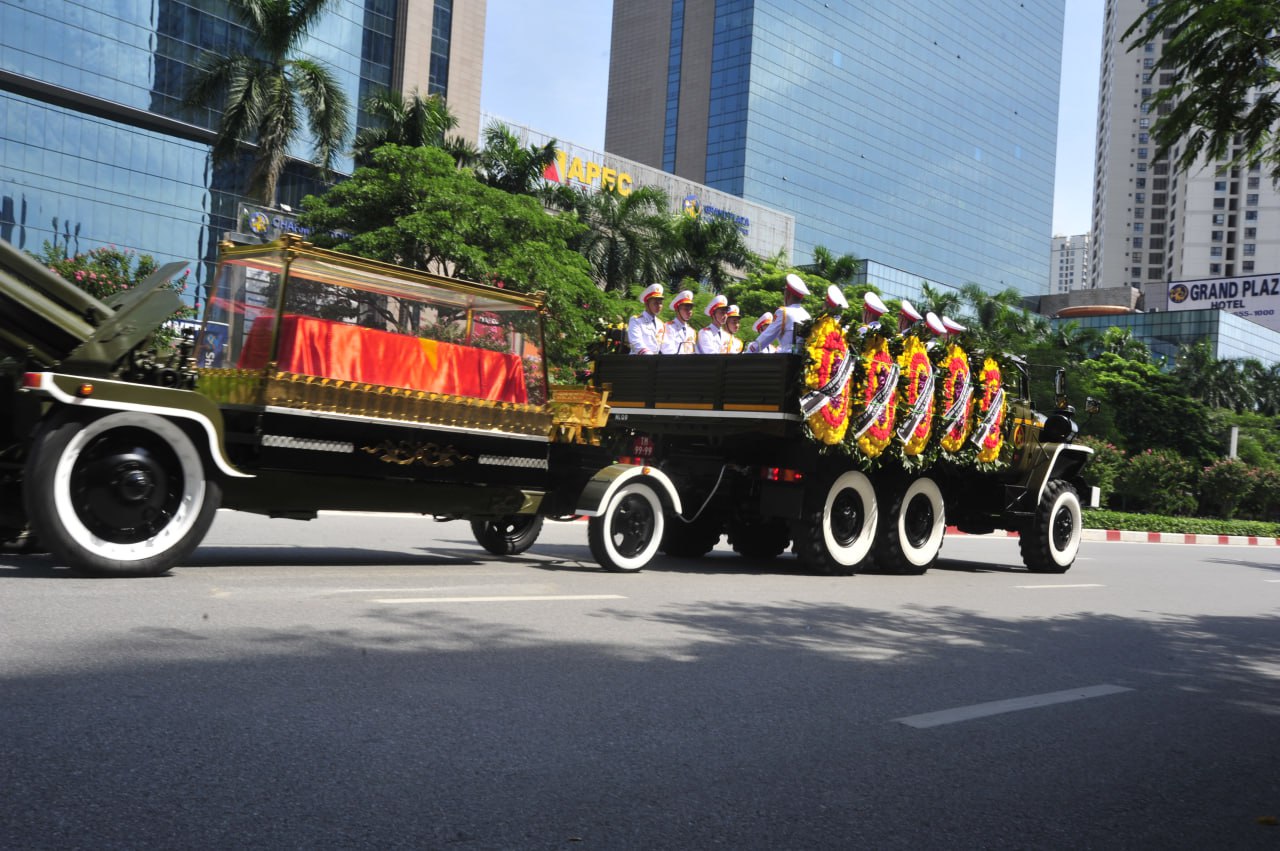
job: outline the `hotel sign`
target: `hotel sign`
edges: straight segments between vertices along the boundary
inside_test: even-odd
[[[1197,309],[1218,309],[1241,317],[1280,332],[1280,274],[1220,278],[1173,282],[1167,285],[1167,308],[1170,312]]]

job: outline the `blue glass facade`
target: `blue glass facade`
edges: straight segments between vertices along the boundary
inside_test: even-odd
[[[973,281],[995,292],[1010,287],[1029,295],[1043,292],[1048,275],[1064,1],[972,3],[957,0],[827,3],[816,0],[717,0],[705,183],[796,215],[796,262],[807,262],[814,245],[853,254],[954,287]]]
[[[663,171],[675,172],[677,133],[679,119],[679,99],[683,42],[684,16],[684,0],[672,0],[669,55],[668,62],[663,149]]]
[[[118,0],[112,3],[62,0],[42,3],[0,3],[0,236],[27,251],[38,251],[44,241],[54,242],[73,253],[109,243],[151,254],[161,261],[190,260],[196,285],[208,284],[217,241],[236,226],[236,209],[247,173],[247,163],[214,169],[209,158],[216,112],[181,105],[204,51],[222,53],[251,47],[251,36],[236,21],[225,0]],[[396,0],[336,0],[319,20],[303,46],[304,52],[331,67],[354,104],[372,89],[391,85]],[[303,167],[290,165],[281,180],[281,200],[292,204],[317,187]],[[303,138],[291,153],[304,160],[310,157],[311,142]],[[338,161],[339,170],[350,170],[349,160]]]
[[[1134,338],[1149,346],[1154,360],[1162,360],[1171,367],[1179,347],[1205,340],[1209,341],[1216,359],[1256,359],[1268,365],[1280,363],[1280,333],[1224,311],[1204,309],[1184,311],[1113,315],[1051,320],[1055,327],[1067,321],[1076,322],[1082,328],[1095,329],[1100,333],[1112,327],[1130,330]]]

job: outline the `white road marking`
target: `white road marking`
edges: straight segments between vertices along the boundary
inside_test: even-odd
[[[1280,579],[1275,579],[1277,580],[1263,580],[1264,582],[1269,583],[1280,583]]]
[[[1107,587],[1102,584],[1053,584],[1051,585],[1019,585],[1014,587],[1020,589],[1055,589],[1078,588],[1094,588]]]
[[[390,604],[401,603],[452,603],[497,602],[552,601],[600,600],[616,600],[627,599],[622,595],[538,595],[516,596],[450,597],[388,598],[379,598],[371,602]]]
[[[1111,685],[1094,686],[973,705],[896,719],[899,723],[918,728],[929,728],[994,715],[1131,691],[1130,688]]]

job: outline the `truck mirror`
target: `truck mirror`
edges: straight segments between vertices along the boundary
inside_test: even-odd
[[[1099,413],[1101,406],[1100,400],[1090,396],[1086,398],[1085,410],[1088,415],[1095,415]]]

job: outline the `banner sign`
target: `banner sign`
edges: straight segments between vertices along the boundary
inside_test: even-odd
[[[1226,278],[1219,278],[1172,282],[1167,285],[1167,310],[1219,309],[1280,332],[1280,273]]]

